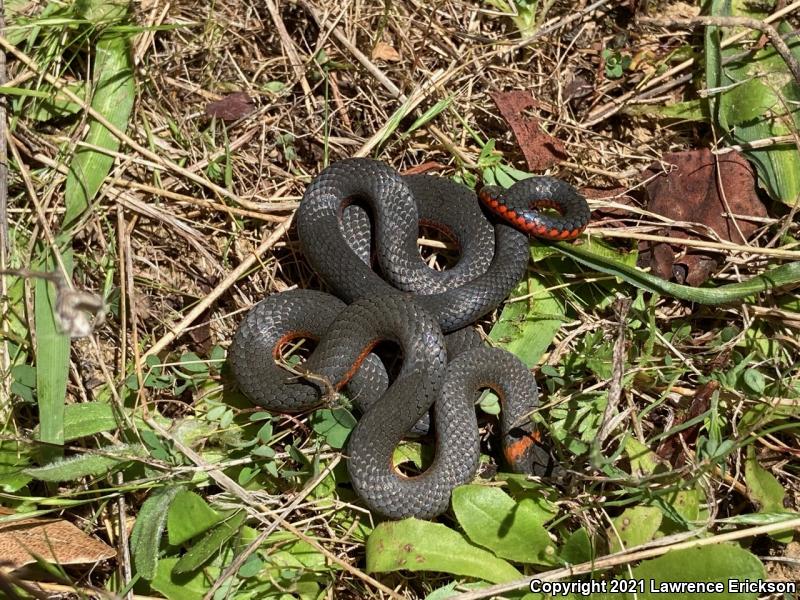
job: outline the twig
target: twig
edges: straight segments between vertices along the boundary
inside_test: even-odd
[[[780,248],[774,248],[752,247],[730,243],[714,242],[684,238],[678,238],[627,231],[604,229],[593,229],[588,232],[599,237],[612,238],[623,238],[667,243],[682,246],[695,247],[726,252],[747,253],[754,255],[771,256],[792,260],[800,260],[800,251],[793,251]]]
[[[132,576],[132,569],[130,551],[128,542],[129,538],[126,520],[127,516],[126,511],[126,503],[124,494],[120,494],[117,500],[118,524],[118,544],[119,568],[123,585],[127,588],[131,582]],[[122,487],[124,483],[124,477],[122,473],[117,473],[117,483]],[[126,600],[133,600],[133,592],[129,589],[126,595]]]
[[[318,475],[308,482],[294,500],[284,508],[277,512],[277,518],[260,533],[233,561],[217,579],[202,600],[212,600],[216,591],[227,579],[236,574],[238,570],[251,554],[256,551],[271,533],[278,528],[282,520],[286,519],[317,485],[331,473],[341,460],[342,454],[338,454]]]
[[[800,85],[800,63],[794,56],[786,43],[775,28],[767,23],[750,17],[732,16],[695,16],[697,17],[677,18],[673,17],[668,19],[651,17],[640,17],[640,22],[668,28],[677,28],[689,26],[742,27],[760,31],[767,36],[775,49],[787,64],[796,82]]]
[[[745,538],[782,531],[797,530],[800,526],[800,517],[782,522],[749,528],[709,537],[656,547],[643,548],[639,546],[595,560],[564,568],[556,569],[510,582],[487,587],[455,596],[454,600],[479,600],[529,586],[532,580],[555,581],[575,576],[609,569],[615,566],[628,564],[641,560],[661,556],[671,551],[712,545]],[[699,536],[704,530],[699,530],[694,533]]]
[[[331,33],[382,86],[397,100],[404,103],[409,99],[385,74],[340,31],[334,25]],[[435,137],[465,165],[469,167],[475,167],[476,163],[468,156],[461,152],[450,137],[434,125],[430,124],[426,127]],[[322,23],[313,6],[306,0],[299,0],[307,12],[321,29]],[[467,62],[461,68],[450,71],[450,76],[454,75],[467,67]],[[434,85],[429,89],[434,89]]]
[[[243,488],[229,477],[218,467],[207,462],[197,453],[149,417],[144,421],[164,438],[171,441],[180,452],[197,465],[204,467],[204,471],[223,489],[227,491],[246,504],[251,508],[250,514],[256,516],[260,521],[268,526],[273,525],[262,513],[267,509],[257,502],[250,492]],[[273,515],[274,519],[278,522],[281,527],[311,546],[348,572],[391,597],[397,600],[405,600],[401,596],[383,584],[336,555],[320,544],[317,540],[301,531],[293,524],[285,520],[278,515]]]
[[[608,118],[617,112],[632,98],[638,94],[642,93],[663,82],[674,82],[675,75],[694,65],[694,59],[690,58],[672,68],[658,76],[644,82],[636,89],[629,92],[594,110],[588,116],[588,120],[581,125],[588,128]],[[766,17],[763,22],[767,24],[773,22],[790,13],[800,7],[800,0],[797,1]],[[743,31],[723,40],[720,45],[721,48],[726,48],[743,39],[747,35],[748,31]]]
[[[262,255],[274,246],[280,238],[284,235],[291,225],[292,217],[288,217],[285,221],[276,227],[265,241],[246,258],[232,271],[200,302],[177,324],[145,353],[142,358],[152,355],[156,355],[167,347],[178,337],[212,304],[231,286],[260,259]]]
[[[274,0],[266,0],[266,6],[268,11],[277,31],[291,67],[300,83],[304,93],[304,97],[307,113],[310,116],[314,114],[315,100],[312,91],[306,78],[303,66],[303,62],[300,58],[295,48],[294,43],[291,38],[282,19]]]
[[[510,47],[507,52],[515,51],[525,47],[531,44],[542,37],[573,22],[582,18],[608,2],[610,0],[598,0],[585,8],[572,14],[567,17],[557,17],[552,19],[533,34]]]
[[[632,302],[630,298],[617,298],[614,304],[617,322],[617,336],[613,347],[612,360],[613,368],[608,390],[608,399],[598,432],[593,441],[593,457],[601,458],[601,446],[612,430],[613,418],[622,397],[623,386],[622,381],[624,375],[625,355],[625,335],[627,328],[627,318]]]
[[[6,129],[7,125],[6,98],[3,94],[0,98],[0,269],[8,268],[8,261],[9,247],[7,203],[8,189],[8,173]],[[8,336],[1,331],[2,342],[0,346],[0,385],[4,391],[3,395],[4,399],[0,404],[0,426],[4,428],[10,417],[10,389],[11,381],[8,373],[11,365],[11,360],[8,350]],[[0,315],[8,315],[7,287],[4,279],[0,277]],[[5,52],[0,52],[0,85],[5,85],[7,80]],[[5,35],[4,1],[0,0],[0,35]]]
[[[57,78],[44,71],[31,58],[11,44],[4,36],[0,36],[0,46],[44,79],[70,100],[79,106],[90,116],[106,128],[114,136],[134,150],[155,163],[221,195],[239,204],[242,200],[238,195],[179,165],[161,156],[138,143],[114,125],[103,115],[86,103],[86,101],[78,96]]]

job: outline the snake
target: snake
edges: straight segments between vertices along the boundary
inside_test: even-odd
[[[486,186],[478,197],[470,188],[445,178],[426,175],[401,175],[383,162],[356,157],[335,162],[314,178],[306,189],[296,213],[297,234],[304,257],[333,293],[298,288],[270,295],[254,306],[240,323],[228,351],[228,361],[240,390],[255,404],[276,412],[303,412],[327,405],[337,393],[344,392],[362,414],[347,442],[347,471],[355,492],[369,509],[389,519],[436,517],[447,510],[454,487],[472,481],[479,467],[480,441],[475,405],[483,389],[493,390],[501,400],[500,442],[505,460],[513,472],[542,475],[558,468],[531,416],[539,407],[537,383],[532,373],[516,356],[500,348],[486,347],[470,325],[498,307],[527,272],[529,234],[555,240],[575,239],[590,221],[587,202],[567,183],[551,177],[534,177],[517,182],[507,190]],[[403,474],[393,464],[395,447],[411,433],[431,430],[436,441],[433,462],[417,475]],[[421,224],[439,231],[459,248],[459,261],[446,270],[434,270],[422,259],[417,243]],[[293,374],[278,364],[283,347],[302,338],[314,341],[317,346]],[[392,381],[374,349],[386,340],[398,346],[403,363]],[[487,218],[481,203],[493,218]]]

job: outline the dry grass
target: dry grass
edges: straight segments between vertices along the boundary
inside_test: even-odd
[[[137,97],[128,136],[151,155],[123,146],[112,172],[72,239],[76,255],[76,286],[104,294],[113,310],[93,340],[74,344],[68,397],[87,401],[104,382],[114,389],[133,373],[141,382],[149,371],[145,359],[153,354],[166,363],[187,350],[206,358],[214,345],[227,346],[243,313],[259,299],[294,286],[319,286],[298,250],[290,220],[306,185],[328,163],[350,156],[373,156],[403,170],[434,161],[441,176],[478,177],[482,143],[494,138],[507,163],[525,169],[522,156],[489,95],[492,90],[530,90],[539,105],[532,111],[549,134],[564,142],[569,158],[549,173],[598,191],[592,208],[614,208],[620,198],[642,199],[642,172],[667,152],[714,143],[707,127],[623,114],[623,104],[669,103],[682,97],[684,86],[672,83],[691,69],[678,58],[664,59],[692,37],[636,24],[628,2],[596,2],[589,11],[561,1],[543,2],[536,19],[544,27],[525,44],[512,19],[486,3],[445,1],[328,2],[323,0],[206,2],[146,0],[137,6],[133,22],[147,28],[134,39]],[[393,576],[373,580],[362,571],[363,543],[350,531],[328,524],[333,510],[301,494],[276,497],[244,490],[220,472],[214,477],[221,500],[241,499],[262,527],[294,530],[341,567],[329,592],[335,599],[373,596],[418,597],[451,578],[430,575],[424,581]],[[8,218],[13,230],[33,232],[32,239],[58,227],[63,205],[63,135],[78,143],[84,129],[32,122],[22,114],[9,139],[20,154],[22,167],[11,176]],[[613,337],[616,324],[599,311],[586,310],[559,338],[550,363],[575,350],[584,335],[599,327]],[[200,395],[220,393],[222,378],[196,396],[173,397],[143,387],[135,401],[170,416],[191,416]],[[251,95],[256,109],[236,122],[211,121],[205,105],[238,90]],[[593,532],[605,529],[607,514],[591,505],[598,489],[589,478],[573,499],[562,499],[564,508],[590,507],[577,518]],[[636,63],[619,79],[606,78],[600,52],[609,47],[634,48]],[[776,472],[797,491],[797,474],[782,468],[793,456],[784,445],[765,443],[776,460]],[[404,132],[425,110],[450,97],[449,108],[409,135]],[[84,66],[55,60],[46,70],[66,84]],[[687,316],[681,304],[669,302],[658,310],[663,323]],[[20,85],[33,72],[17,61],[10,65],[9,82]],[[737,469],[714,482],[720,494],[743,479]],[[28,176],[42,213],[31,211],[22,176]],[[704,370],[700,353],[687,358],[689,378]],[[631,237],[661,223],[645,212]],[[403,104],[412,108],[396,127],[391,117]],[[727,312],[728,318],[746,325],[755,315]],[[33,247],[15,256],[20,265],[30,264]],[[784,332],[786,347],[798,350],[788,325]],[[299,427],[288,417],[280,422],[288,433]],[[687,12],[673,3],[658,13]],[[669,79],[660,78],[662,71],[678,65]],[[654,399],[645,395],[633,399],[645,404]],[[335,510],[349,506],[336,500]]]

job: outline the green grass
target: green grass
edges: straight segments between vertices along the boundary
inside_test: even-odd
[[[768,561],[759,557],[782,554],[800,527],[796,452],[800,442],[796,180],[788,176],[799,152],[784,144],[749,153],[776,220],[765,225],[768,239],[785,226],[779,248],[707,247],[737,270],[737,281],[716,278],[698,289],[667,282],[637,267],[637,234],[615,246],[602,225],[579,245],[532,243],[529,273],[497,316],[485,324],[490,342],[516,354],[536,372],[543,407],[534,416],[562,463],[570,469],[565,480],[531,480],[504,472],[497,454],[484,444],[482,475],[454,492],[451,510],[435,522],[383,522],[363,509],[351,488],[342,451],[357,420],[345,402],[307,415],[274,415],[252,406],[235,388],[225,364],[225,349],[244,310],[264,295],[289,285],[316,286],[289,236],[265,254],[259,267],[221,293],[213,303],[203,304],[287,212],[269,204],[297,202],[310,173],[367,145],[377,158],[408,167],[429,159],[452,166],[450,174],[471,187],[482,181],[506,186],[531,175],[518,167],[512,142],[477,89],[525,87],[527,72],[545,73],[561,60],[544,36],[534,51],[520,51],[526,71],[501,60],[402,103],[381,95],[380,86],[337,46],[315,47],[311,28],[294,5],[282,12],[319,100],[318,116],[306,114],[293,70],[277,59],[284,43],[272,30],[254,35],[252,7],[234,3],[227,13],[177,7],[155,25],[127,5],[92,2],[40,6],[41,13],[20,15],[18,3],[9,3],[7,40],[32,60],[33,72],[12,59],[7,96],[10,131],[22,159],[11,158],[8,268],[60,272],[59,260],[77,290],[95,289],[108,305],[107,323],[91,339],[69,339],[59,322],[59,290],[46,280],[7,276],[1,334],[0,505],[32,517],[65,518],[116,547],[128,542],[114,562],[70,568],[76,589],[89,582],[118,596],[130,592],[172,598],[475,597],[537,598],[525,594],[529,579],[542,573],[558,580],[591,576],[607,583],[636,577],[665,581],[765,577]],[[752,68],[781,70],[770,48],[754,52],[749,62],[721,71],[724,57],[711,31],[695,76],[722,90],[702,105],[686,90],[686,112],[670,113],[663,105],[625,113],[614,136],[651,115],[686,118],[692,123],[666,126],[663,123],[645,139],[616,139],[601,127],[584,131],[547,81],[536,89],[575,151],[603,146],[584,160],[602,170],[644,166],[630,157],[704,143],[698,132],[722,131],[730,144],[784,133],[776,124],[744,119],[757,116],[760,101],[779,92],[792,104],[799,88],[789,83],[778,91],[730,79],[752,77]],[[390,79],[413,91],[463,43],[465,60],[490,49],[502,58],[503,45],[486,42],[486,33],[501,40],[534,34],[555,9],[553,3],[490,2],[491,13],[476,12],[481,34],[451,25],[441,29],[444,7],[434,14],[413,12],[431,26],[425,39],[415,30],[395,44],[407,63],[379,65]],[[255,96],[259,115],[236,125],[202,117],[204,102],[241,86]],[[361,48],[371,22],[387,37],[397,31],[396,17],[415,8],[390,2],[348,24]],[[87,106],[163,160],[159,167],[127,146],[87,110]],[[637,72],[630,65],[603,81],[603,95],[635,88]],[[206,308],[159,354],[150,352],[195,305]],[[238,200],[250,200],[238,216],[185,201],[193,197],[234,206]],[[423,444],[402,446],[398,458],[423,465],[430,456]],[[602,44],[591,53],[576,42],[571,57],[598,66]],[[145,214],[117,201],[119,194],[131,194],[155,212]],[[254,142],[234,150],[237,140],[255,129]],[[197,252],[198,244],[226,271],[223,274]],[[159,193],[141,193],[133,184],[147,184]],[[484,399],[485,414],[496,413],[497,405]],[[427,43],[452,33],[442,48]],[[352,129],[342,124],[341,111],[349,111]],[[615,34],[599,19],[601,37]],[[260,210],[273,221],[244,215]],[[780,125],[796,133],[796,118]]]

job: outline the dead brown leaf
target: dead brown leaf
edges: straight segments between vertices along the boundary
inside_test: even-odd
[[[440,171],[448,168],[444,165],[435,161],[427,161],[425,162],[403,170],[401,174],[405,176],[423,174],[432,171]]]
[[[665,174],[660,164],[651,165],[643,174],[649,199],[648,210],[676,221],[699,223],[711,228],[722,240],[742,244],[758,229],[758,224],[741,218],[735,218],[730,215],[766,217],[768,212],[756,193],[756,181],[752,167],[739,153],[731,153],[715,157],[707,148],[664,155],[662,162],[673,165],[672,170]],[[718,266],[715,257],[701,251],[689,251],[678,259],[674,248],[667,244],[643,244],[640,249],[649,261],[654,273],[665,279],[674,279],[681,283],[697,286],[707,279]],[[683,231],[668,230],[662,233],[675,237],[699,239],[703,236]]]
[[[374,60],[383,60],[393,62],[401,61],[401,56],[397,50],[389,44],[379,41],[373,49],[371,58]]]
[[[502,117],[510,127],[525,158],[529,170],[534,172],[545,170],[557,164],[566,158],[566,153],[564,145],[561,141],[546,133],[541,128],[538,119],[524,114],[525,109],[537,107],[537,103],[529,91],[518,90],[506,92],[494,92],[491,96]]]
[[[46,561],[63,565],[72,564],[94,563],[117,556],[116,551],[105,543],[85,533],[68,521],[61,519],[51,519],[30,518],[15,521],[0,523],[0,559],[6,569],[13,570],[36,561],[35,555]],[[14,514],[14,512],[0,507],[0,515]]]
[[[206,115],[228,121],[233,121],[249,115],[255,110],[255,106],[251,97],[246,93],[241,91],[229,94],[219,100],[209,103],[206,107]]]

